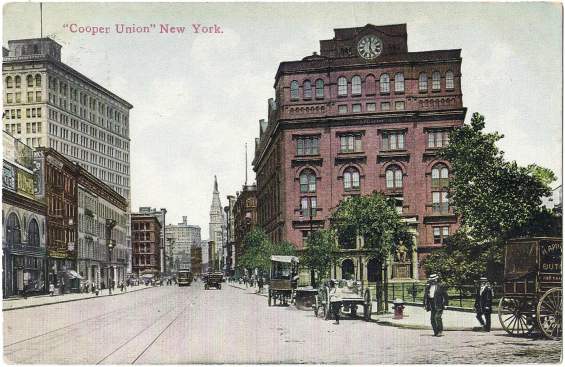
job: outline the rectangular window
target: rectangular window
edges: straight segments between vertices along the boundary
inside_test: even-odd
[[[21,92],[17,92],[15,95],[15,99],[16,103],[21,103]]]
[[[33,102],[33,92],[27,92],[27,101],[29,102]]]
[[[389,111],[390,109],[390,102],[381,102],[381,110],[384,111]]]
[[[376,104],[374,103],[367,103],[366,106],[366,111],[368,112],[372,112],[376,111]]]
[[[16,113],[17,111],[17,119],[21,119],[21,109],[17,109]]]
[[[403,101],[396,101],[395,104],[395,110],[404,110],[405,108],[405,102]]]
[[[347,113],[347,105],[339,105],[338,108],[338,113],[342,114]]]
[[[42,100],[42,96],[41,91],[37,91],[36,94],[36,102],[41,102]]]
[[[297,139],[297,155],[319,155],[319,137],[304,137]]]
[[[428,132],[428,147],[431,148],[440,148],[448,145],[449,141],[449,131],[432,131]]]
[[[344,135],[340,136],[340,153],[361,152],[362,150],[362,144],[361,135]]]
[[[315,197],[302,197],[301,200],[301,215],[304,217],[311,217],[309,216],[315,217],[317,212],[317,198]]]
[[[31,133],[31,125],[30,123],[26,123],[26,133],[29,134]]]
[[[6,99],[7,103],[13,103],[13,94],[11,93],[7,93],[6,95]]]
[[[449,226],[444,226],[440,227],[433,227],[433,230],[434,244],[443,244],[445,240],[449,235]]]
[[[441,191],[439,192],[432,192],[432,208],[434,213],[447,213],[449,209],[448,197],[448,193],[445,191]]]
[[[357,113],[361,112],[361,104],[353,104],[352,107],[352,112]]]
[[[405,146],[404,141],[405,141],[404,132],[393,132],[389,133],[383,133],[383,150],[404,150]]]

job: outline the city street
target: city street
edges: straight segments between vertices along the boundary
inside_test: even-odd
[[[125,364],[246,363],[327,363],[354,364],[395,363],[522,363],[559,362],[561,354],[561,342],[509,337],[502,331],[487,333],[458,331],[448,332],[441,338],[434,337],[430,330],[412,330],[380,325],[346,318],[338,325],[314,317],[312,312],[299,311],[292,307],[267,307],[267,299],[224,283],[221,290],[204,290],[201,282],[196,282],[190,287],[156,287],[123,295],[56,304],[4,312],[4,345],[5,361],[9,363],[38,364]]]

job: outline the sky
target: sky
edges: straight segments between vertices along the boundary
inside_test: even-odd
[[[535,163],[553,170],[562,182],[562,36],[560,3],[182,3],[50,3],[43,4],[43,35],[51,37],[62,45],[62,61],[134,105],[130,115],[132,209],[147,206],[168,209],[167,223],[180,222],[185,215],[189,223],[202,227],[202,239],[208,239],[208,225],[214,178],[217,174],[222,204],[227,205],[226,196],[240,191],[245,179],[245,143],[248,147],[249,184],[255,180],[251,165],[259,119],[266,118],[268,98],[274,97],[274,77],[280,62],[300,59],[319,50],[319,40],[333,38],[333,28],[339,28],[407,23],[409,51],[462,49],[462,81],[463,103],[468,109],[466,123],[475,110],[485,115],[487,130],[500,132],[505,136],[499,145],[507,158],[523,165]],[[3,6],[2,40],[5,47],[10,39],[35,38],[41,35],[39,3],[10,3]],[[149,26],[150,33],[116,33],[116,24]],[[110,33],[78,32],[79,26],[110,27]],[[160,33],[160,24],[185,28],[184,33]],[[218,25],[223,33],[202,33],[203,27]],[[196,34],[193,24],[200,25]]]

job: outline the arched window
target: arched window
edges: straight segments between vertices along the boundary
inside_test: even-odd
[[[316,82],[316,98],[323,98],[324,96],[324,81],[321,79],[317,79]]]
[[[444,164],[441,163],[436,165],[432,168],[432,187],[436,188],[439,187],[444,187],[448,186],[449,176],[449,172],[448,167]]]
[[[390,189],[397,188],[402,188],[403,184],[403,174],[401,169],[397,166],[393,165],[393,166],[388,167],[386,171],[386,188]]]
[[[399,73],[395,74],[395,92],[404,92],[404,77],[403,73]]]
[[[311,83],[309,80],[305,80],[303,84],[303,95],[305,99],[309,99],[312,98],[312,88]]]
[[[344,77],[339,77],[338,80],[338,95],[341,96],[346,96],[347,94],[347,79]]]
[[[15,213],[11,213],[8,217],[6,225],[6,240],[8,245],[21,244],[21,234],[20,229],[21,231],[19,220]]]
[[[344,191],[359,190],[360,188],[360,176],[359,172],[356,168],[352,167],[350,167],[345,170],[343,177],[344,187]]]
[[[357,95],[361,94],[361,77],[356,75],[357,76],[353,76],[352,81],[352,93],[353,95]]]
[[[20,76],[16,76],[15,79],[15,86],[16,88],[20,88],[21,86],[21,78]]]
[[[294,80],[293,80],[290,85],[290,93],[291,99],[298,99],[299,97],[299,86],[298,81]]]
[[[375,94],[375,85],[376,83],[375,78],[373,75],[369,75],[366,77],[365,84],[365,89],[366,95],[371,95]]]
[[[313,171],[306,169],[301,172],[300,177],[300,192],[303,193],[308,193],[306,192],[315,193],[316,191],[316,177]]]
[[[432,74],[432,90],[435,91],[439,91],[440,89],[440,83],[441,77],[439,72],[438,71],[434,71]]]
[[[445,75],[446,83],[446,89],[450,90],[453,89],[454,89],[454,79],[453,72],[451,71],[447,71]]]
[[[388,74],[382,74],[380,77],[380,92],[383,93],[389,93],[390,91],[390,79]]]
[[[35,85],[36,87],[40,87],[41,85],[41,81],[42,79],[40,74],[36,74],[35,77]]]
[[[39,227],[37,221],[34,219],[32,219],[29,224],[28,229],[28,245],[30,246],[34,246],[39,247],[40,245],[40,240]]]
[[[33,81],[34,83],[33,76],[31,75],[27,75],[26,79],[27,83],[27,87],[33,87]]]
[[[11,76],[8,76],[6,79],[6,87],[9,88],[13,88],[13,80]]]
[[[428,88],[428,78],[426,73],[420,73],[419,76],[419,91],[422,92],[427,92]]]

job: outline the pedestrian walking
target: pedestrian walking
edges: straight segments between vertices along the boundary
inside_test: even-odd
[[[51,283],[50,281],[49,288],[49,292],[50,296],[53,296],[55,291],[55,286],[52,281]]]
[[[335,318],[334,324],[339,325],[340,316],[340,312],[342,305],[342,300],[337,293],[337,280],[330,280],[329,285],[329,297],[328,297],[330,304],[330,309],[333,314]]]
[[[493,297],[493,291],[486,277],[481,277],[479,280],[479,286],[476,293],[475,298],[475,302],[474,306],[476,313],[476,317],[479,322],[483,328],[483,331],[490,332],[491,326],[492,301]]]
[[[257,281],[258,285],[258,292],[259,294],[262,293],[263,289],[263,277],[259,277]]]
[[[432,274],[429,279],[424,292],[424,306],[427,311],[431,312],[431,322],[434,333],[434,336],[442,336],[443,332],[442,314],[444,309],[448,304],[448,296],[445,287],[439,281],[439,276],[435,274]]]
[[[119,288],[120,286],[120,290],[123,294],[124,290],[124,285],[123,281],[121,282],[120,283]]]

